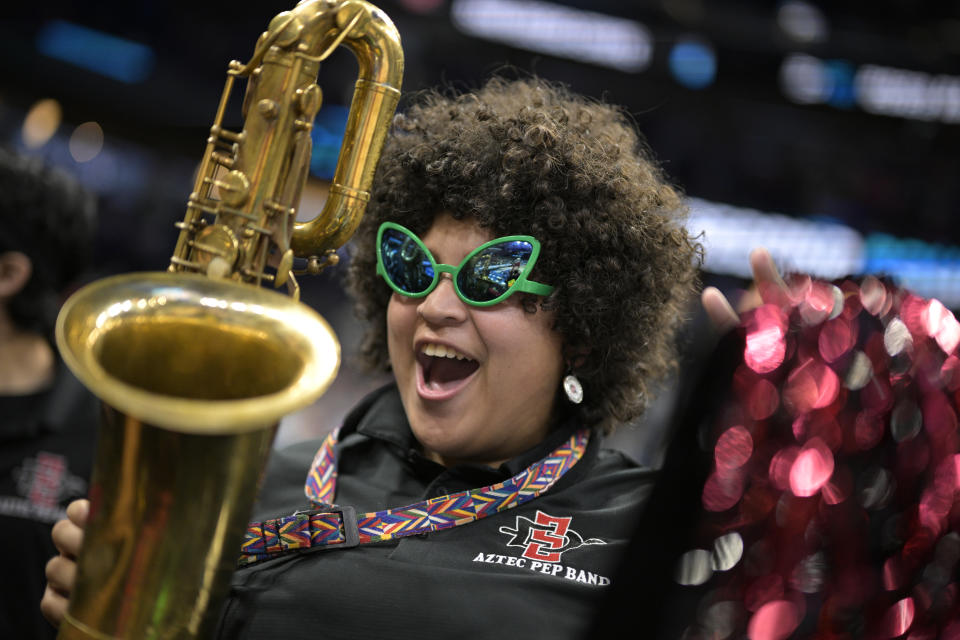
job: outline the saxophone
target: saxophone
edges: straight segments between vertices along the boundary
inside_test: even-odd
[[[336,337],[321,316],[300,302],[296,275],[317,273],[336,262],[336,249],[348,241],[364,213],[377,162],[399,97],[404,61],[398,33],[386,14],[364,0],[306,0],[272,19],[247,63],[229,62],[225,85],[167,272],[116,275],[87,285],[66,301],[57,320],[56,341],[66,365],[104,402],[90,493],[91,506],[75,587],[58,638],[203,638],[214,631],[278,422],[283,416],[315,401],[335,377],[341,353]],[[342,45],[359,61],[359,71],[340,154],[327,201],[315,219],[298,223],[296,211],[309,167],[312,122],[323,101],[317,81],[320,63]],[[228,131],[222,123],[236,79],[247,79],[241,132]],[[286,287],[287,296],[263,286]]]

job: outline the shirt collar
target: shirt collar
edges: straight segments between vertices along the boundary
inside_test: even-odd
[[[365,436],[387,442],[404,450],[415,449],[417,445],[411,430],[395,383],[389,383],[366,396],[361,402],[348,416],[340,437],[342,443],[345,435],[353,431]]]

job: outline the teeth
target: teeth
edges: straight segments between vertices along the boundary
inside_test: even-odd
[[[460,360],[469,360],[468,357],[452,348],[444,345],[429,343],[422,347],[422,352],[429,356],[436,357],[454,358]]]

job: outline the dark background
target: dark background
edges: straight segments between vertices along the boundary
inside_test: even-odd
[[[777,20],[784,3],[740,0],[559,0],[561,4],[642,22],[652,35],[653,55],[649,67],[633,74],[463,35],[451,21],[451,0],[382,0],[377,4],[391,17],[402,35],[406,58],[405,92],[444,83],[473,87],[506,63],[570,85],[577,91],[627,106],[671,178],[696,198],[804,219],[838,222],[866,236],[882,233],[935,246],[955,275],[946,278],[960,290],[957,214],[960,210],[960,123],[869,114],[847,96],[834,96],[830,104],[796,104],[785,95],[778,76],[785,57],[800,52],[854,69],[867,63],[955,78],[960,72],[960,1],[885,0],[805,3],[821,11],[826,35],[816,43],[792,39]],[[5,9],[0,25],[0,143],[39,156],[77,175],[100,195],[101,223],[96,255],[100,273],[164,268],[175,238],[172,224],[182,212],[223,85],[227,61],[247,58],[272,16],[291,7],[291,1],[231,2],[104,2],[49,1]],[[37,36],[51,20],[65,20],[150,46],[156,61],[144,82],[125,84],[37,52]],[[668,55],[676,42],[691,36],[710,44],[716,56],[716,80],[700,90],[684,87],[671,74]],[[24,115],[42,97],[58,100],[64,116],[55,138],[40,148],[26,149],[20,134]],[[340,327],[347,352],[354,338],[335,273],[305,284],[305,298]],[[357,66],[342,49],[320,70],[326,103],[347,104]],[[106,135],[102,154],[87,163],[75,162],[66,145],[73,128],[86,121],[98,121]],[[370,384],[345,369],[343,398]]]

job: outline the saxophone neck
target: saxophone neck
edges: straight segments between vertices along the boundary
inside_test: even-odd
[[[317,258],[347,243],[365,210],[376,166],[400,93],[403,70],[403,54],[397,29],[383,12],[365,0],[308,0],[274,17],[260,38],[248,63],[232,62],[228,68],[227,82],[188,207],[171,264],[171,270],[201,272],[213,277],[227,277],[257,285],[265,281],[298,289],[292,271],[293,255],[308,258],[311,264],[326,264]],[[359,72],[329,199],[320,213],[311,221],[296,223],[296,212],[309,171],[312,148],[311,132],[315,116],[322,105],[322,92],[316,82],[321,62],[343,45],[358,59]],[[249,78],[242,110],[244,125],[241,133],[228,132],[220,123],[235,77]]]

